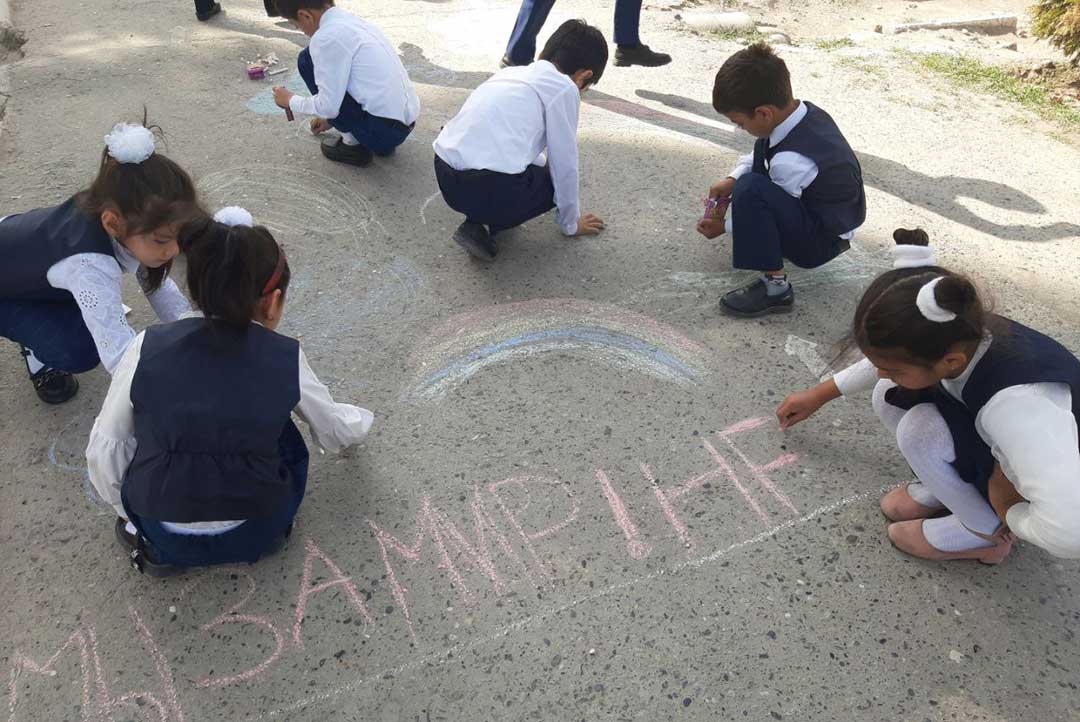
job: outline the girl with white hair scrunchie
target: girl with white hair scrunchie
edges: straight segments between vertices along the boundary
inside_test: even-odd
[[[790,428],[836,397],[873,389],[873,409],[896,438],[901,452],[918,480],[894,489],[881,500],[881,509],[892,522],[887,533],[895,546],[910,555],[935,560],[971,559],[994,565],[1008,556],[1015,538],[1026,540],[1061,558],[1080,558],[1080,449],[1077,442],[1080,411],[1080,361],[1058,342],[1021,324],[988,312],[970,280],[936,265],[924,232],[900,230],[895,235],[899,244],[894,269],[879,276],[865,292],[856,310],[851,337],[866,358],[809,390],[790,395],[777,410],[782,428]]]
[[[41,400],[54,404],[69,400],[79,388],[74,374],[84,373],[101,363],[112,374],[136,333],[126,320],[121,291],[124,273],[134,273],[159,319],[168,323],[190,308],[186,299],[168,275],[173,260],[178,253],[177,228],[197,206],[193,180],[181,167],[156,151],[154,133],[143,124],[119,123],[107,135],[98,174],[90,186],[59,205],[31,210],[0,218],[0,336],[20,344],[33,387]]]

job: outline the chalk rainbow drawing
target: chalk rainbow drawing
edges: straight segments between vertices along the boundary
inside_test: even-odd
[[[673,328],[652,318],[614,306],[575,299],[538,299],[493,306],[479,311],[455,315],[436,327],[411,355],[409,363],[415,374],[404,396],[429,400],[440,398],[485,368],[514,358],[554,351],[578,351],[601,363],[646,374],[662,380],[685,386],[696,385],[707,372],[707,349]]]
[[[284,117],[284,110],[275,104],[272,87],[276,85],[282,85],[281,81],[271,78],[271,86],[267,87],[247,102],[246,106],[248,110],[263,115],[279,115]],[[293,70],[283,85],[294,94],[305,96],[310,95],[308,88],[297,70]]]

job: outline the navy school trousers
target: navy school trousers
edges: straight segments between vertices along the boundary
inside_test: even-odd
[[[487,226],[491,235],[520,225],[555,208],[553,183],[548,167],[530,164],[521,174],[508,174],[487,170],[456,170],[436,155],[434,161],[437,181],[445,201],[454,210],[465,215],[467,221]]]
[[[848,242],[826,232],[819,218],[798,198],[793,197],[764,174],[749,172],[740,177],[736,182],[732,197],[733,266],[740,269],[764,271],[775,271],[783,268],[785,258],[801,268],[815,268],[828,262],[848,248]]]
[[[101,362],[94,340],[83,320],[80,308],[73,297],[67,300],[26,300],[0,299],[0,336],[20,344],[32,350],[36,358],[47,367],[75,374],[89,372]]]

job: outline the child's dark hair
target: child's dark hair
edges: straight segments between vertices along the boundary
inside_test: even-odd
[[[148,232],[174,222],[183,223],[199,213],[195,186],[191,176],[176,163],[160,153],[155,152],[140,163],[120,163],[104,148],[98,172],[90,186],[77,194],[76,201],[79,208],[91,216],[98,217],[107,209],[114,209],[124,220],[127,232],[135,234]],[[171,269],[171,261],[162,267],[146,269],[146,291],[151,292],[159,288]],[[142,125],[160,136],[161,130],[157,125],[148,125],[145,110]]]
[[[187,280],[190,297],[207,318],[230,327],[244,328],[253,320],[259,300],[277,289],[286,294],[291,274],[285,254],[268,229],[262,226],[231,226],[203,217],[186,225],[181,231],[180,241],[187,258]]]
[[[759,42],[737,52],[726,60],[715,76],[713,92],[713,107],[719,113],[739,112],[751,116],[758,107],[768,105],[784,108],[792,102],[793,96],[789,71],[784,61],[765,43]]]
[[[937,266],[894,269],[879,276],[864,293],[856,309],[850,338],[865,352],[870,349],[880,354],[927,368],[940,360],[957,344],[978,344],[984,337],[995,318],[984,305],[973,282],[964,276]],[[918,294],[926,284],[938,278],[942,279],[933,290],[937,305],[943,310],[957,314],[955,320],[936,322],[926,318],[917,303]],[[920,229],[913,230],[897,229],[893,236],[898,245],[928,245],[928,235]]]
[[[334,0],[274,0],[279,14],[286,19],[295,20],[297,19],[299,11],[304,9],[311,10],[319,10],[334,6]]]
[[[586,84],[593,85],[600,80],[606,67],[609,53],[606,39],[601,31],[581,20],[568,20],[558,27],[548,40],[539,56],[539,60],[545,60],[553,64],[563,73],[571,76],[582,70],[591,70],[593,74]]]

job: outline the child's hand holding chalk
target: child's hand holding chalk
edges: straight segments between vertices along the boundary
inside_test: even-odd
[[[290,101],[294,94],[284,87],[279,86],[274,86],[273,89],[274,102],[280,107],[287,110],[289,107]]]
[[[785,398],[778,408],[776,413],[781,429],[785,430],[805,420],[811,416],[827,403],[841,396],[839,389],[834,380],[830,378],[810,389],[792,394]]]

